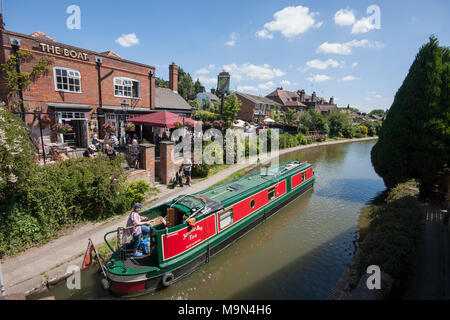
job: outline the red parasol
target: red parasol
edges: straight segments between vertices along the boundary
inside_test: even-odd
[[[129,119],[128,121],[132,122],[137,125],[151,126],[154,127],[175,128],[177,127],[176,123],[180,123],[184,124],[188,123],[192,126],[195,126],[195,121],[189,118],[173,113],[166,111],[162,111],[160,112],[152,113]]]

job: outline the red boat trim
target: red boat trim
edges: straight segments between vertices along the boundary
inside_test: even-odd
[[[123,295],[134,294],[135,294],[143,292],[147,290],[145,286],[146,280],[142,280],[144,281],[134,282],[119,282],[111,281],[110,287],[109,288],[112,292]]]
[[[216,234],[217,233],[216,226],[216,215],[212,215],[196,223],[194,227],[192,228],[187,227],[167,234],[168,235],[161,235],[161,240],[163,257],[163,261],[173,258],[195,247]]]

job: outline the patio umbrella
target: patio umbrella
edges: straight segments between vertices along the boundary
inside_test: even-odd
[[[137,125],[142,125],[147,126],[169,128],[176,128],[178,123],[184,124],[188,123],[192,126],[195,126],[195,121],[189,118],[181,116],[177,114],[166,111],[162,111],[160,112],[156,112],[129,119],[128,121],[132,122]]]

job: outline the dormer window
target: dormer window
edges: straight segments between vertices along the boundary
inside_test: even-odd
[[[114,80],[114,96],[118,97],[131,98],[138,98],[140,97],[139,86],[139,81],[133,79],[122,77],[115,77]]]

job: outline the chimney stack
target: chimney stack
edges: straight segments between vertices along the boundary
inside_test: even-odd
[[[334,104],[334,98],[333,95],[330,99],[330,100],[329,104],[332,105]]]
[[[303,89],[300,91],[301,90],[297,91],[297,95],[298,94],[300,98],[300,102],[304,102],[305,100],[305,92]]]
[[[169,66],[169,86],[172,91],[177,92],[178,92],[178,67],[174,62],[170,65]]]
[[[215,89],[213,88],[211,88],[211,93],[215,95]]]
[[[315,90],[312,94],[311,100],[313,101],[311,102],[315,102],[316,100],[316,95]]]

